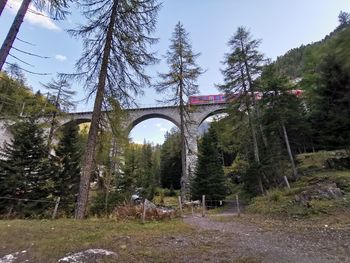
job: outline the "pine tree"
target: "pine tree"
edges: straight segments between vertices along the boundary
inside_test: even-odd
[[[3,149],[1,149],[0,174],[0,196],[9,198],[20,199],[25,199],[51,201],[50,196],[52,193],[52,178],[55,171],[52,166],[47,153],[43,135],[43,131],[38,125],[34,119],[28,119],[16,123],[12,128],[13,138],[10,143],[6,143]],[[25,217],[42,215],[48,207],[49,203],[32,201],[21,201],[2,199],[0,202],[0,209],[1,213],[13,214]]]
[[[191,185],[191,192],[193,200],[201,200],[202,195],[205,195],[207,200],[221,200],[225,198],[226,194],[226,190],[224,173],[222,165],[222,159],[219,153],[218,148],[218,140],[216,132],[214,128],[210,128],[208,132],[203,136],[201,144],[199,145],[199,149],[198,164],[195,176]]]
[[[189,185],[190,174],[187,170],[186,158],[186,154],[188,150],[185,134],[186,131],[189,132],[189,125],[191,121],[188,114],[189,110],[185,102],[188,97],[199,92],[198,88],[197,79],[203,72],[201,68],[197,65],[195,60],[199,57],[200,53],[193,53],[189,38],[189,35],[182,24],[179,21],[175,28],[169,49],[166,55],[167,63],[169,66],[169,73],[158,74],[162,80],[156,86],[157,92],[167,95],[164,102],[179,106],[180,118],[181,150],[182,176],[181,177],[181,195],[182,199],[188,199],[190,190]]]
[[[81,155],[81,151],[79,143],[79,134],[78,132],[79,128],[73,121],[62,128],[62,135],[60,140],[55,150],[58,165],[57,171],[54,178],[53,177],[55,187],[54,194],[56,197],[60,197],[61,202],[60,209],[64,211],[69,215],[74,211],[74,203],[76,199],[78,192],[79,187]]]

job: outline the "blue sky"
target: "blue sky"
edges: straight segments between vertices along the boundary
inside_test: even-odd
[[[345,0],[214,0],[164,0],[159,16],[157,30],[154,35],[159,38],[159,43],[153,47],[158,53],[158,58],[164,55],[169,45],[169,39],[177,22],[181,21],[190,35],[194,51],[202,54],[198,60],[198,64],[207,71],[199,78],[200,94],[213,94],[218,93],[213,84],[222,83],[222,77],[220,72],[221,64],[224,54],[227,50],[227,42],[239,26],[246,26],[255,38],[262,39],[261,50],[268,58],[275,59],[292,48],[317,41],[333,30],[338,24],[337,16],[341,10],[350,12],[350,2]],[[47,17],[28,13],[18,35],[22,39],[36,45],[32,46],[17,41],[13,46],[35,53],[51,57],[48,59],[42,59],[30,57],[11,51],[17,56],[36,66],[31,67],[18,63],[23,67],[36,72],[46,72],[54,74],[50,76],[38,76],[26,74],[28,82],[34,90],[43,89],[39,83],[46,83],[58,72],[73,72],[74,64],[81,52],[81,42],[69,37],[65,30],[74,27],[81,19],[75,9],[65,22],[50,21]],[[136,142],[141,142],[145,139],[157,143],[162,142],[166,131],[170,129],[173,125],[167,121],[159,119],[153,119],[141,123],[133,129],[130,135]],[[9,0],[6,9],[0,19],[0,42],[5,36],[21,0]],[[156,106],[155,100],[160,98],[153,90],[145,87],[145,95],[135,100],[142,106]],[[77,92],[76,100],[79,101],[76,111],[84,111],[91,110],[93,102],[85,103],[84,99],[87,94],[75,84],[74,88]],[[150,75],[156,77],[158,72],[163,72],[167,70],[167,66],[163,62],[147,69]],[[16,62],[11,57],[8,62]]]

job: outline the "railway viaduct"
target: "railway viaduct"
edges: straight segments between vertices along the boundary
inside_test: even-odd
[[[187,143],[186,156],[186,171],[191,176],[195,168],[197,161],[197,148],[198,126],[207,118],[215,114],[224,112],[228,105],[224,103],[219,103],[217,104],[206,104],[191,106],[189,116],[189,121],[187,123],[187,129],[185,130]],[[124,110],[127,112],[127,117],[124,124],[129,132],[138,124],[148,119],[155,118],[161,118],[169,121],[179,127],[180,121],[179,107],[175,106],[165,106],[161,107],[137,108]],[[60,119],[60,126],[62,126],[73,121],[78,124],[83,123],[90,122],[92,117],[92,112],[77,112],[67,114],[65,117]],[[11,139],[11,134],[7,128],[8,124],[6,120],[0,120],[0,146]]]

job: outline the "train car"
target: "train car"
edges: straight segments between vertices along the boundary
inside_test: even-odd
[[[189,99],[189,104],[191,105],[210,104],[222,103],[226,103],[225,95],[223,94],[217,94],[213,95],[209,95],[195,96],[190,96]]]
[[[188,101],[189,105],[213,104],[231,102],[238,99],[241,95],[241,93],[237,92],[238,93],[233,93],[226,96],[224,94],[206,95],[194,96],[190,96]],[[254,92],[255,99],[258,100],[262,99],[264,95],[271,93],[269,92],[265,93],[261,92]],[[296,90],[292,90],[288,91],[288,93],[293,94],[298,97],[302,95],[303,91],[304,90],[297,89]],[[249,95],[253,94],[249,92]]]

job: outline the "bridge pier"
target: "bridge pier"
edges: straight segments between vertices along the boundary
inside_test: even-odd
[[[209,104],[192,106],[189,115],[190,122],[187,123],[187,129],[185,129],[185,134],[187,143],[186,156],[186,170],[183,176],[183,191],[184,189],[186,199],[190,199],[190,186],[191,180],[194,176],[197,163],[197,155],[198,151],[197,146],[198,128],[201,123],[209,116],[226,110],[228,104],[222,103],[220,104]],[[134,109],[130,109],[124,110],[127,112],[128,116],[124,125],[130,130],[139,123],[145,120],[153,118],[161,118],[169,121],[179,127],[180,119],[179,108],[176,106],[167,106],[163,107],[142,108]],[[61,126],[73,121],[77,124],[91,121],[92,116],[92,112],[80,112],[74,113],[67,114],[64,118],[60,119],[59,124]],[[0,120],[0,147],[3,145],[4,141],[9,141],[12,137],[7,128],[6,127],[6,120]]]

